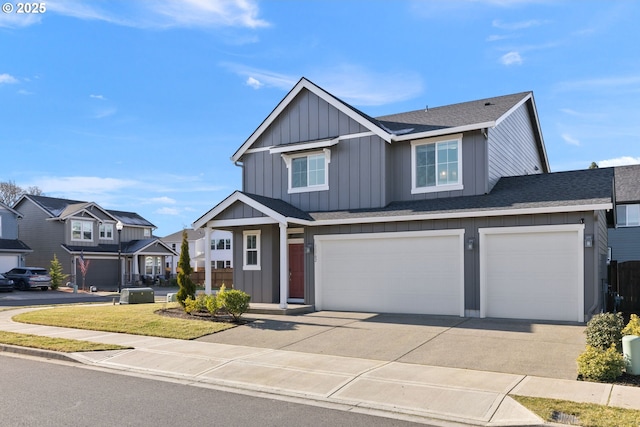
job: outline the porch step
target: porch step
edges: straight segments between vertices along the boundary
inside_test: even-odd
[[[257,303],[251,303],[249,307],[248,313],[261,314],[286,315],[294,315],[299,314],[310,313],[315,311],[313,305],[289,304],[286,309],[280,308],[279,304]]]

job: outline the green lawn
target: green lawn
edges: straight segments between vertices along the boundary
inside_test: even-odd
[[[227,329],[236,326],[230,323],[173,318],[159,315],[155,313],[159,309],[171,307],[178,303],[157,303],[153,304],[66,306],[37,310],[20,314],[13,317],[14,321],[26,323],[101,331],[190,340]]]
[[[579,403],[575,402],[551,399],[520,396],[513,395],[512,397],[521,404],[548,422],[556,422],[553,418],[554,412],[572,415],[578,418],[581,427],[636,427],[640,426],[640,411],[586,403]]]

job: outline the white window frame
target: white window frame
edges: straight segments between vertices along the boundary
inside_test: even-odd
[[[331,153],[330,149],[326,148],[319,151],[313,151],[295,154],[281,154],[282,157],[286,165],[288,172],[288,194],[316,191],[325,191],[329,189],[329,166],[331,158]],[[308,157],[324,156],[324,183],[319,185],[309,185],[307,181],[307,186],[303,187],[293,187],[292,172],[292,163],[293,159],[303,158],[307,158],[307,166],[308,164]],[[307,167],[307,173],[310,171]]]
[[[71,241],[93,241],[93,221],[77,220],[71,220]],[[80,238],[74,238],[74,223],[80,223],[81,225],[80,234]],[[83,238],[86,231],[90,231],[90,239]],[[84,227],[88,227],[88,230],[86,228]]]
[[[144,237],[151,237],[151,230],[148,228],[144,228],[144,233],[143,231]]]
[[[431,193],[435,192],[461,190],[463,189],[462,164],[462,134],[450,135],[422,140],[411,141],[411,194]],[[454,184],[438,184],[438,175],[436,170],[436,184],[433,186],[417,187],[417,167],[416,148],[425,145],[436,144],[436,169],[438,163],[437,156],[437,144],[445,143],[447,142],[456,142],[457,146],[458,182]]]
[[[260,240],[261,232],[260,230],[243,230],[243,270],[261,270],[261,244]],[[257,264],[248,264],[247,256],[249,251],[256,251],[256,258]],[[256,236],[256,248],[247,248],[247,236]]]
[[[99,225],[99,239],[104,240],[114,240],[113,224],[107,224],[103,223]]]
[[[636,227],[640,226],[640,222],[636,224],[629,224],[629,213],[630,207],[636,211],[638,218],[640,218],[640,204],[621,204],[616,207],[616,211],[617,225],[620,227]],[[625,214],[624,221],[621,221],[621,218],[619,216],[620,208],[625,207]]]

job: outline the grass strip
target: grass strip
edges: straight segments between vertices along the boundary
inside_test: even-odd
[[[169,308],[167,303],[148,304],[73,306],[65,306],[32,311],[13,316],[13,320],[24,323],[92,330],[98,331],[124,333],[139,335],[190,340],[234,327],[236,326],[230,323],[165,317],[155,313],[158,309]]]
[[[553,416],[555,412],[575,416],[579,421],[579,425],[585,427],[638,427],[640,424],[640,410],[611,407],[597,404],[573,402],[562,400],[542,398],[511,395],[511,397],[546,421],[549,422],[555,422]]]
[[[4,344],[41,349],[67,353],[78,352],[116,350],[129,349],[129,347],[111,344],[96,343],[87,341],[69,339],[54,337],[50,337],[18,333],[12,332],[0,331],[0,343]]]

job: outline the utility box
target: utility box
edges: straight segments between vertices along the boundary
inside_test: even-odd
[[[141,288],[125,288],[121,290],[119,303],[123,304],[154,303],[155,298],[153,289],[148,287],[143,287]]]
[[[166,297],[166,301],[167,303],[172,302],[177,302],[177,293],[167,293]]]
[[[625,358],[626,364],[626,373],[633,375],[640,375],[640,336],[632,335],[625,335],[622,339],[623,354]]]

